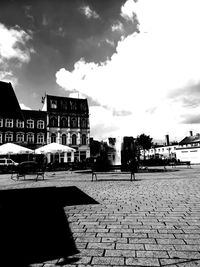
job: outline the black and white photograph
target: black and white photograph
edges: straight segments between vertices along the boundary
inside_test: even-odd
[[[58,266],[81,267],[117,267],[121,266],[182,267],[200,266],[200,0],[0,0],[0,232],[1,246],[0,261],[3,267],[54,267]]]

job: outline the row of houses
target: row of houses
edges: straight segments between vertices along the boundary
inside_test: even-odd
[[[153,147],[148,150],[141,150],[141,156],[143,159],[145,154],[146,159],[158,157],[156,158],[174,159],[182,161],[189,161],[193,164],[199,164],[200,162],[200,134],[198,133],[194,136],[192,131],[190,131],[188,136],[187,136],[177,144],[170,144],[168,134],[166,137],[166,145],[160,146],[162,145],[158,146],[159,145]]]
[[[57,155],[57,160],[60,162],[77,161],[82,161],[89,157],[90,157],[90,150],[89,143],[90,135],[89,112],[87,99],[74,98],[46,95],[43,99],[43,105],[41,110],[27,110],[21,109],[11,83],[0,82],[0,89],[1,93],[0,104],[0,144],[10,142],[25,146],[31,149],[35,149],[43,145],[54,142],[69,146],[77,150],[73,153],[65,153]]]

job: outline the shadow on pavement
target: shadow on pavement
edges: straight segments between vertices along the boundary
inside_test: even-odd
[[[42,262],[62,258],[67,260],[68,256],[73,256],[79,252],[76,247],[63,206],[67,205],[90,204],[96,204],[98,203],[76,187],[66,187],[64,188],[48,187],[42,188],[29,188],[23,189],[1,190],[0,193],[0,212],[1,216],[0,225],[0,249],[1,253],[0,260],[2,266],[20,266],[22,267],[29,266],[29,264]]]

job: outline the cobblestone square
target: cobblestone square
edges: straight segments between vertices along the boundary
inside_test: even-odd
[[[34,181],[31,179],[15,181],[10,179],[10,175],[0,175],[0,185],[1,189],[42,187],[54,186],[58,187],[75,186],[97,201],[100,204],[94,204],[66,206],[64,208],[73,236],[75,242],[80,253],[72,257],[72,261],[61,266],[78,266],[82,267],[91,266],[98,267],[111,266],[115,267],[120,266],[168,266],[172,267],[193,266],[200,266],[200,166],[194,165],[190,170],[185,167],[181,167],[175,171],[140,173],[136,173],[136,181],[131,182],[128,175],[127,180],[124,174],[102,174],[97,181],[91,182],[91,173],[65,172],[46,173],[44,181]],[[38,266],[43,267],[58,266],[60,259],[56,259],[53,261],[34,264],[31,266]],[[171,171],[171,166],[167,168]]]

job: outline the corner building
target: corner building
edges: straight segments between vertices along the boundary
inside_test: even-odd
[[[76,153],[66,153],[60,154],[59,162],[71,162],[82,161],[89,157],[90,157],[90,149],[89,144],[90,134],[89,115],[89,111],[87,99],[83,99],[46,95],[44,101],[42,111],[45,111],[47,115],[47,144],[54,142],[69,146],[76,149]]]

